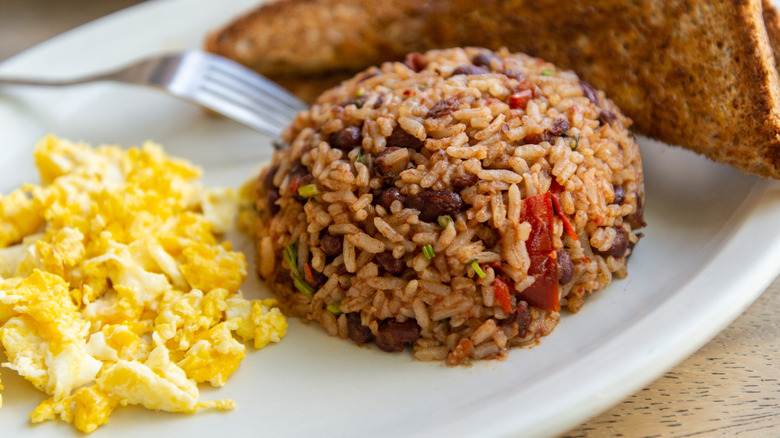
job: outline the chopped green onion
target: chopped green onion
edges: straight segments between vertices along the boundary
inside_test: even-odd
[[[471,266],[477,275],[481,278],[485,278],[487,276],[486,275],[479,265],[478,263],[478,259],[476,258],[468,262]]]
[[[305,295],[305,296],[310,297],[312,296],[314,291],[312,287],[310,286],[304,281],[298,278],[294,278],[293,281],[294,285],[299,291]]]
[[[427,88],[427,84],[423,83],[423,84],[418,85],[418,88],[421,90],[425,90]]]
[[[361,148],[358,152],[356,158],[356,162],[361,162],[362,164],[363,153],[363,149]]]
[[[547,69],[544,69],[541,74],[544,76],[550,76],[555,74],[555,71]]]
[[[428,244],[429,245],[426,245],[422,248],[424,256],[429,260],[433,259],[435,257],[435,253],[433,248],[432,245]]]
[[[327,310],[336,315],[342,314],[341,313],[339,304],[329,304],[326,306]]]
[[[365,94],[365,89],[361,87],[356,91],[355,96],[359,98],[364,96]]]
[[[444,216],[440,216],[436,219],[441,228],[445,229],[449,223],[454,221],[452,217],[449,215],[442,215]]]
[[[288,247],[283,250],[283,255],[287,261],[294,277],[299,278],[301,276],[297,266],[297,240],[295,243],[288,245]]]
[[[574,145],[570,148],[573,150],[577,150],[579,146],[580,135],[575,135],[572,137],[574,140]]]
[[[300,186],[298,189],[298,194],[303,197],[308,198],[316,195],[319,193],[316,185],[314,184],[305,184],[307,185]]]

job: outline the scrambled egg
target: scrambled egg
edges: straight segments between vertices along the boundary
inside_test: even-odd
[[[243,254],[232,251],[230,244],[218,242],[214,235],[231,228],[239,199],[232,190],[207,190],[197,180],[200,170],[184,161],[167,157],[160,146],[147,142],[142,147],[124,150],[116,146],[91,147],[48,136],[37,145],[34,155],[43,185],[25,185],[0,199],[0,342],[8,361],[1,366],[15,371],[50,396],[29,415],[34,423],[58,418],[74,424],[79,431],[90,432],[108,421],[111,411],[121,405],[140,405],[150,409],[188,413],[204,408],[233,409],[232,400],[199,401],[199,382],[222,387],[246,354],[245,342],[252,342],[256,349],[281,340],[288,327],[274,300],[246,300],[238,290],[248,272]]]

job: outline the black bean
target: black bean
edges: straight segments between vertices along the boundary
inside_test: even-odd
[[[419,139],[405,131],[404,129],[397,125],[387,139],[387,147],[397,147],[408,148],[416,150],[420,150],[424,146],[424,141]]]
[[[363,95],[349,102],[349,104],[353,104],[358,108],[362,108],[365,103],[367,100],[367,96]]]
[[[536,133],[528,135],[523,139],[526,144],[539,144],[543,142],[548,141],[549,142],[552,138],[546,130],[540,133]]]
[[[527,302],[523,301],[518,301],[517,305],[517,309],[515,313],[517,314],[516,321],[518,328],[518,335],[521,337],[526,337],[528,327],[531,321],[531,316],[529,307]]]
[[[586,82],[580,80],[580,85],[582,89],[583,95],[585,97],[590,101],[596,105],[599,105],[598,95],[594,88]]]
[[[274,187],[273,182],[274,177],[277,171],[279,166],[277,165],[269,169],[267,173],[265,174],[262,182],[263,188],[266,192],[270,190]]]
[[[333,235],[327,232],[320,238],[320,247],[326,256],[332,257],[336,257],[342,253],[343,243],[343,237],[338,235]]]
[[[548,132],[555,137],[560,136],[566,133],[570,128],[570,123],[568,119],[562,118],[558,118],[553,122],[553,126],[547,130]]]
[[[472,65],[462,65],[457,67],[456,67],[452,73],[452,76],[463,74],[466,75],[478,75],[487,74],[488,72],[487,70],[481,67],[476,66]]]
[[[377,335],[375,341],[376,345],[382,350],[388,352],[398,352],[403,351],[405,345],[414,343],[420,337],[420,327],[414,319],[408,319],[403,322],[399,322],[394,319],[388,319],[382,321],[379,325]]]
[[[511,69],[506,69],[501,71],[501,73],[508,77],[512,79],[515,79],[521,81],[525,81],[527,80],[527,76],[526,76],[521,72],[517,70]]]
[[[635,211],[628,215],[625,219],[631,226],[633,231],[646,226],[643,215],[644,207],[643,201],[641,196],[637,193],[636,201],[637,205]]]
[[[330,136],[330,143],[332,147],[340,149],[344,151],[350,151],[356,147],[362,145],[362,136],[361,129],[356,126],[346,126]]]
[[[420,211],[419,219],[428,222],[436,221],[439,216],[446,215],[454,216],[459,212],[463,204],[462,199],[460,195],[451,191],[446,190],[444,191],[424,191],[412,196],[408,196],[405,202],[405,206]]]
[[[428,62],[424,56],[416,52],[407,54],[405,60],[405,65],[415,72],[419,72],[427,66]]]
[[[401,172],[405,170],[410,161],[410,158],[407,149],[398,147],[385,147],[376,157],[374,161],[374,168],[377,174],[385,177],[392,178],[398,177]],[[388,163],[388,157],[390,154],[400,150],[405,151],[403,158]]]
[[[382,73],[378,70],[374,69],[375,70],[367,71],[362,73],[356,77],[357,82],[362,82],[373,77],[379,76]]]
[[[279,212],[280,208],[276,203],[276,202],[280,197],[278,190],[272,189],[267,192],[266,199],[266,207],[268,212],[270,216],[274,216]]]
[[[383,92],[382,92],[374,103],[373,108],[376,109],[380,108],[384,102],[385,97],[385,93]]]
[[[309,268],[312,276],[312,281],[306,281],[315,291],[319,290],[327,281],[328,279],[325,275],[313,269]]]
[[[568,252],[564,249],[559,249],[556,254],[558,267],[558,280],[561,285],[567,284],[572,280],[574,273],[574,266],[570,256]]]
[[[361,322],[360,312],[352,312],[347,314],[347,325],[349,337],[355,342],[359,344],[365,344],[373,340],[373,335],[369,327],[363,326]]]
[[[480,180],[477,175],[470,172],[464,170],[462,174],[454,178],[451,182],[453,188],[459,191],[465,188],[473,186]]]
[[[599,115],[598,119],[601,125],[608,124],[610,125],[617,121],[617,116],[612,112],[608,110],[602,110]]]
[[[472,58],[472,63],[477,66],[483,66],[491,69],[491,64],[493,60],[500,60],[498,57],[488,52],[480,52]]]
[[[392,203],[397,200],[403,202],[403,197],[400,192],[397,188],[391,187],[382,192],[378,199],[379,204],[382,205],[389,213]]]
[[[393,275],[398,275],[402,273],[405,269],[406,265],[402,259],[397,259],[393,256],[392,251],[386,251],[376,255],[375,259],[380,266],[387,272]]]
[[[451,97],[451,98],[440,101],[433,105],[430,109],[426,115],[426,118],[435,118],[440,117],[451,114],[459,105],[459,101],[457,97]]]
[[[538,144],[546,141],[551,142],[556,138],[566,133],[570,129],[570,124],[568,120],[563,118],[559,118],[554,121],[552,127],[540,133],[537,133],[526,136],[524,140],[527,144]]]
[[[300,175],[299,183],[299,187],[302,186],[307,185],[313,182],[314,178],[312,174],[311,173],[307,173],[301,176]]]
[[[305,167],[300,160],[296,160],[291,164],[290,168],[289,173],[291,177],[304,175],[309,172],[308,171]]]
[[[505,319],[500,321],[500,326],[510,326],[514,324],[517,326],[518,335],[521,337],[525,336],[527,327],[530,323],[531,317],[527,302],[518,299],[516,306],[516,310],[510,314]]]
[[[498,232],[495,228],[484,226],[482,226],[477,229],[476,236],[482,241],[485,248],[489,250],[493,249],[498,244],[499,240],[499,236]]]
[[[616,235],[611,246],[606,251],[600,251],[594,248],[594,252],[604,257],[611,256],[615,258],[622,258],[627,252],[629,243],[628,232],[619,227],[612,227],[616,230]]]
[[[616,185],[614,186],[613,187],[614,191],[614,195],[613,204],[622,205],[625,198],[625,189],[620,185]]]

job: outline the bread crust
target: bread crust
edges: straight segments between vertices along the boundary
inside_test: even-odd
[[[208,36],[205,48],[235,59],[275,79],[304,82],[313,77],[340,78],[372,64],[401,59],[407,52],[455,46],[481,46],[493,49],[503,47],[537,56],[577,72],[584,80],[605,91],[634,122],[637,131],[670,144],[679,145],[749,173],[771,178],[780,178],[780,80],[775,63],[780,45],[780,19],[775,8],[765,0],[730,0],[719,2],[700,0],[638,0],[634,1],[482,0],[478,5],[468,0],[433,0],[384,2],[380,0],[282,0],[265,5]]]

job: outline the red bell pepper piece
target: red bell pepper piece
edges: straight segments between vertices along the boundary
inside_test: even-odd
[[[500,277],[495,277],[494,284],[494,294],[496,299],[506,313],[511,313],[511,302],[510,289],[507,283]]]
[[[553,177],[551,184],[550,190],[552,193],[552,201],[555,212],[561,219],[563,224],[564,230],[568,236],[574,240],[578,240],[578,237],[574,228],[565,213],[564,213],[560,204],[559,197],[560,193],[565,189]]]
[[[314,276],[312,271],[308,263],[307,262],[304,266],[304,278],[309,284],[313,284],[314,282]]]
[[[544,310],[560,310],[558,283],[558,264],[555,250],[547,253],[538,253],[531,256],[531,267],[528,274],[534,276],[535,280],[531,285],[520,293],[520,298],[526,301],[530,304]]]
[[[526,246],[529,253],[548,252],[554,249],[552,239],[553,234],[552,213],[553,215],[551,196],[550,191],[546,193],[534,196],[523,201],[523,207],[520,219],[521,222],[526,221],[531,225],[531,230],[529,238],[526,242]]]
[[[290,194],[297,195],[298,193],[298,189],[300,185],[301,179],[300,175],[296,175],[291,179],[289,184],[288,186],[288,190]]]
[[[555,211],[561,219],[563,224],[564,231],[570,238],[574,240],[578,240],[578,237],[574,228],[570,222],[568,218],[563,211],[561,207],[557,196],[553,194],[552,198],[553,206]]]
[[[508,104],[511,109],[525,109],[529,100],[533,97],[533,93],[531,89],[527,89],[511,94],[508,100]]]
[[[534,196],[523,201],[523,210],[521,216],[521,221],[528,221],[532,229],[525,246],[531,262],[528,274],[535,278],[534,284],[519,293],[519,297],[531,305],[544,310],[560,310],[558,283],[558,267],[556,253],[552,243],[553,233],[553,205],[551,192]]]

